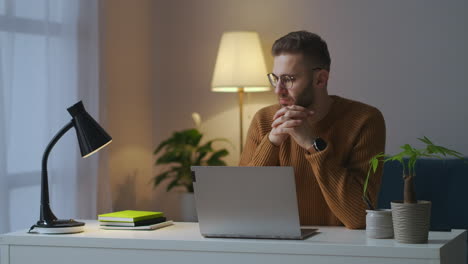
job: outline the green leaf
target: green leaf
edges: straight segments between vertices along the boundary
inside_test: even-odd
[[[153,153],[153,154],[157,154],[161,149],[167,145],[171,144],[174,140],[172,137],[160,143],[156,149]]]
[[[207,152],[202,152],[204,153],[199,153],[199,155],[195,161],[195,164],[193,165],[199,165],[201,164],[204,157],[207,157],[205,156],[209,153]]]
[[[206,162],[208,166],[226,166],[226,164],[221,158],[227,155],[228,155],[228,151],[226,149],[222,149],[218,151],[212,154],[212,155]]]
[[[181,157],[180,153],[171,152],[167,152],[165,153],[157,159],[156,164],[167,164],[175,162],[180,162],[181,158]]]
[[[195,147],[196,145],[197,147],[202,137],[202,134],[196,129],[190,129],[182,132],[183,141],[184,143]]]
[[[172,171],[167,171],[165,172],[161,174],[160,174],[154,178],[154,186],[156,186],[160,184],[163,180],[167,179]]]
[[[226,164],[223,160],[217,159],[210,159],[207,161],[207,165],[210,166],[226,166]]]
[[[428,154],[430,155],[425,157],[433,157],[442,159],[443,158],[449,156],[455,157],[459,159],[464,159],[463,154],[454,150],[449,149],[442,146],[435,145],[433,142],[426,137],[422,138],[424,139],[419,138],[419,140],[423,142],[427,145],[425,150],[422,154]]]
[[[418,140],[419,140],[426,144],[430,145],[434,144],[425,136],[422,138],[418,138]]]
[[[407,152],[408,153],[409,153],[413,152],[413,148],[408,144],[406,144],[400,147],[401,148]]]
[[[217,160],[223,157],[228,155],[229,153],[226,149],[222,149],[218,151],[217,151],[214,153],[212,155],[209,160]]]
[[[377,159],[373,159],[372,162],[372,171],[375,173],[377,169],[379,160]]]
[[[210,141],[209,141],[203,145],[199,147],[198,147],[196,151],[198,156],[197,157],[195,161],[196,164],[201,164],[202,159],[210,152],[212,152],[214,151],[212,147],[213,140],[212,140]]]
[[[403,164],[403,159],[406,154],[406,152],[402,152],[393,156],[388,157],[385,161],[397,161]]]
[[[433,145],[427,145],[426,150],[426,152],[430,154],[438,152],[437,151],[437,147]]]
[[[384,162],[386,161],[381,159],[385,157],[385,154],[382,152],[377,154],[370,159],[369,164],[370,165],[368,171],[366,178],[364,182],[363,191],[363,197],[366,198],[367,198],[367,193],[368,183],[371,175],[371,171],[375,174],[377,170],[379,162]]]
[[[196,151],[197,152],[205,153],[212,152],[213,150],[212,146],[211,146],[213,142],[213,140],[212,140],[210,141],[209,141],[203,145],[197,148]]]
[[[179,184],[177,179],[175,179],[167,186],[166,191],[169,191],[175,187],[180,186],[180,184]]]

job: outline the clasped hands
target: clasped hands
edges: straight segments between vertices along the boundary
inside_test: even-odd
[[[272,130],[270,131],[269,138],[270,142],[276,146],[280,146],[288,136],[291,136],[297,144],[306,149],[309,149],[316,137],[314,133],[313,125],[314,123],[313,118],[314,112],[306,108],[296,105],[284,107],[277,111],[273,117]]]

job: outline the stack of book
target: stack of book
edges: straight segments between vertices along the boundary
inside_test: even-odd
[[[137,229],[145,230],[156,229],[171,225],[174,223],[170,220],[168,221],[162,212],[140,211],[130,210],[121,211],[98,215],[98,219],[100,224],[100,228],[105,229]]]

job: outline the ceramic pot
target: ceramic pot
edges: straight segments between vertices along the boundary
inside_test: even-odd
[[[417,203],[404,203],[401,201],[391,202],[392,214],[395,237],[396,241],[400,243],[415,244],[427,243],[430,223],[431,203],[430,201],[417,201]]]
[[[367,213],[366,218],[366,233],[367,237],[372,238],[380,239],[387,238],[393,238],[394,234],[392,219],[392,211],[389,209],[379,209],[375,210],[366,210]]]
[[[180,198],[180,207],[181,221],[186,222],[198,222],[197,214],[196,209],[195,202],[194,193],[182,192]]]

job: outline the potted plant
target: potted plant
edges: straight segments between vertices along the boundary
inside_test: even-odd
[[[162,171],[153,178],[154,188],[166,181],[169,181],[165,191],[169,191],[178,186],[186,190],[181,198],[181,208],[183,220],[192,221],[196,221],[196,215],[193,194],[193,186],[191,174],[191,166],[224,166],[227,164],[222,159],[230,153],[225,148],[219,149],[213,149],[213,143],[219,141],[229,141],[220,138],[211,140],[202,144],[201,142],[203,135],[199,130],[200,124],[200,118],[198,113],[191,114],[197,126],[198,127],[175,132],[170,137],[159,144],[154,151],[154,155],[159,155],[155,163],[156,166],[162,166]]]
[[[456,151],[440,146],[436,145],[426,137],[417,139],[426,145],[424,149],[417,149],[408,144],[401,146],[402,151],[394,155],[388,155],[380,153],[371,158],[369,162],[370,165],[363,189],[363,197],[367,204],[369,209],[373,209],[367,195],[367,187],[370,175],[375,174],[380,163],[384,163],[390,161],[397,161],[401,163],[403,168],[402,174],[404,181],[404,194],[403,201],[395,201],[391,202],[391,207],[395,238],[399,243],[427,243],[429,230],[431,201],[417,201],[414,186],[414,180],[416,176],[415,166],[418,159],[423,157],[432,158],[438,158],[453,157],[463,159],[462,154]]]
[[[212,144],[217,141],[225,141],[225,139],[214,139],[200,145],[201,140],[203,136],[197,129],[194,128],[181,131],[173,132],[172,136],[160,143],[154,151],[154,156],[162,152],[161,156],[156,160],[155,165],[169,165],[165,170],[158,175],[154,177],[154,186],[157,186],[166,180],[171,180],[166,189],[168,192],[175,187],[183,187],[188,193],[193,193],[193,186],[191,174],[191,166],[224,166],[227,164],[221,159],[229,154],[228,150],[224,148],[219,150],[213,149]]]

